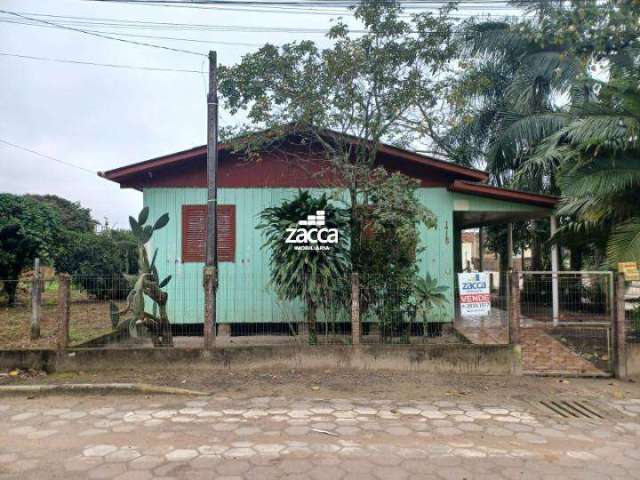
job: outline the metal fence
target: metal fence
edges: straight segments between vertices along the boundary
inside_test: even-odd
[[[47,348],[55,344],[58,329],[57,314],[57,281],[53,278],[39,280],[39,287],[35,290],[38,294],[37,301],[34,305],[33,292],[33,280],[28,279],[18,280],[0,280],[0,286],[2,290],[0,297],[0,348],[11,349],[26,349]],[[34,314],[38,317],[38,322],[33,322]],[[33,323],[37,323],[37,328],[33,328]]]
[[[509,344],[509,326],[510,284],[511,274],[507,272],[484,272],[488,274],[491,305],[488,315],[474,316],[465,316],[461,314],[458,299],[458,282],[456,277],[455,286],[455,311],[454,328],[456,333],[469,343],[485,345],[502,345]]]
[[[640,343],[640,282],[634,281],[627,284],[623,301],[623,305],[625,313],[625,321],[626,341],[629,343]]]
[[[518,274],[512,295],[518,295],[519,340],[523,349],[523,370],[541,373],[551,373],[562,372],[593,375],[610,374],[613,369],[613,329],[615,314],[614,281],[613,272],[590,272],[522,272]]]
[[[448,291],[445,300],[433,307],[417,294],[410,281],[378,276],[347,275],[319,288],[309,283],[293,291],[310,292],[309,297],[291,294],[289,298],[270,284],[268,273],[225,275],[224,270],[220,275],[217,293],[216,345],[309,344],[329,344],[348,345],[353,343],[398,345],[421,343],[458,343],[467,341],[453,330],[453,292]],[[13,282],[17,290],[16,301],[11,306],[5,298],[0,298],[1,348],[61,348],[154,347],[154,337],[151,319],[160,317],[160,306],[145,295],[143,318],[135,318],[130,295],[133,280],[120,275],[108,276],[77,275],[56,277],[44,281],[37,313],[41,330],[35,339],[30,334],[31,319],[34,315],[34,284],[32,278]],[[189,348],[203,348],[205,302],[202,269],[175,272],[169,284],[163,288],[167,295],[165,310],[170,324],[170,339],[162,345]],[[58,335],[59,326],[65,317],[64,329],[69,333]],[[357,307],[356,317],[358,321],[354,323],[354,303]],[[68,285],[68,293],[61,291]]]
[[[562,272],[554,275],[548,272],[490,273],[491,309],[489,315],[478,317],[462,317],[457,302],[457,285],[446,291],[443,301],[430,305],[407,279],[376,276],[348,275],[314,292],[311,301],[299,296],[287,299],[270,284],[268,273],[227,276],[222,270],[217,295],[216,347],[236,345],[348,345],[353,343],[394,345],[463,343],[489,345],[504,345],[512,342],[513,295],[517,295],[519,329],[526,370],[559,370],[569,359],[584,371],[590,365],[602,371],[610,369],[612,354],[611,326],[614,315],[613,276],[608,272]],[[145,318],[135,318],[128,306],[132,280],[122,277],[77,276],[40,279],[38,286],[39,301],[34,301],[34,278],[24,278],[12,283],[0,281],[3,291],[15,291],[15,301],[10,305],[6,294],[0,296],[0,348],[99,348],[154,347],[154,335],[145,320],[159,317],[159,307],[147,297],[144,304]],[[167,293],[166,314],[171,325],[168,345],[178,348],[203,348],[205,301],[202,269],[175,272],[171,281],[163,290]],[[628,291],[626,318],[627,342],[640,342],[640,288],[633,286]],[[33,335],[32,326],[35,316],[39,321],[39,334]],[[61,289],[69,285],[66,298]],[[66,314],[68,324],[60,323]],[[60,324],[67,333],[66,337],[60,330]],[[315,286],[305,284],[306,291]]]

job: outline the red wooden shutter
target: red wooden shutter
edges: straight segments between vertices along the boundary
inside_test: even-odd
[[[217,211],[217,253],[219,262],[235,262],[235,238],[236,234],[235,229],[235,205],[219,205]]]
[[[205,263],[206,257],[207,211],[207,205],[182,205],[182,263],[195,262]],[[217,250],[219,262],[235,262],[235,205],[219,205],[217,213]]]

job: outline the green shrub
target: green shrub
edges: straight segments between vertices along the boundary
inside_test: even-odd
[[[111,232],[107,231],[99,234],[91,233],[68,233],[65,249],[56,259],[55,266],[58,271],[71,274],[74,284],[84,289],[91,295],[101,300],[110,299],[125,299],[131,287],[124,273],[126,269],[122,252],[122,248],[112,237]]]

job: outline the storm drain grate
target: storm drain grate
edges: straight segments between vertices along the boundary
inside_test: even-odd
[[[541,400],[540,403],[542,405],[547,409],[564,418],[577,418],[600,419],[605,419],[604,415],[601,413],[591,405],[584,401],[551,400]]]

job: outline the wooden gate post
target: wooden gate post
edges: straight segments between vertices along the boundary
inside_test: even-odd
[[[522,375],[522,362],[521,339],[520,333],[521,311],[520,304],[521,300],[520,287],[520,276],[519,272],[512,272],[509,277],[510,284],[509,321],[509,326],[508,330],[509,336],[509,342],[511,346],[513,354],[512,374],[516,375]]]
[[[32,305],[31,327],[30,334],[31,341],[40,338],[41,331],[40,327],[41,321],[41,307],[42,287],[40,271],[40,263],[39,258],[36,258],[34,262],[34,273],[32,281],[31,297]]]
[[[360,289],[359,273],[352,273],[351,284],[352,287],[351,292],[351,315],[352,337],[352,345],[360,345],[361,341],[361,330],[360,307],[359,301]]]
[[[215,303],[216,271],[215,267],[206,266],[203,271],[203,280],[205,293],[204,344],[204,350],[210,350],[215,347],[216,327],[213,311],[216,307]]]
[[[627,378],[626,359],[626,322],[625,299],[625,278],[623,273],[618,273],[615,279],[615,306],[613,330],[614,330],[613,342],[614,352],[614,375],[618,378]]]
[[[57,343],[58,352],[67,348],[69,344],[69,329],[70,307],[70,275],[66,274],[58,274],[58,320]]]

